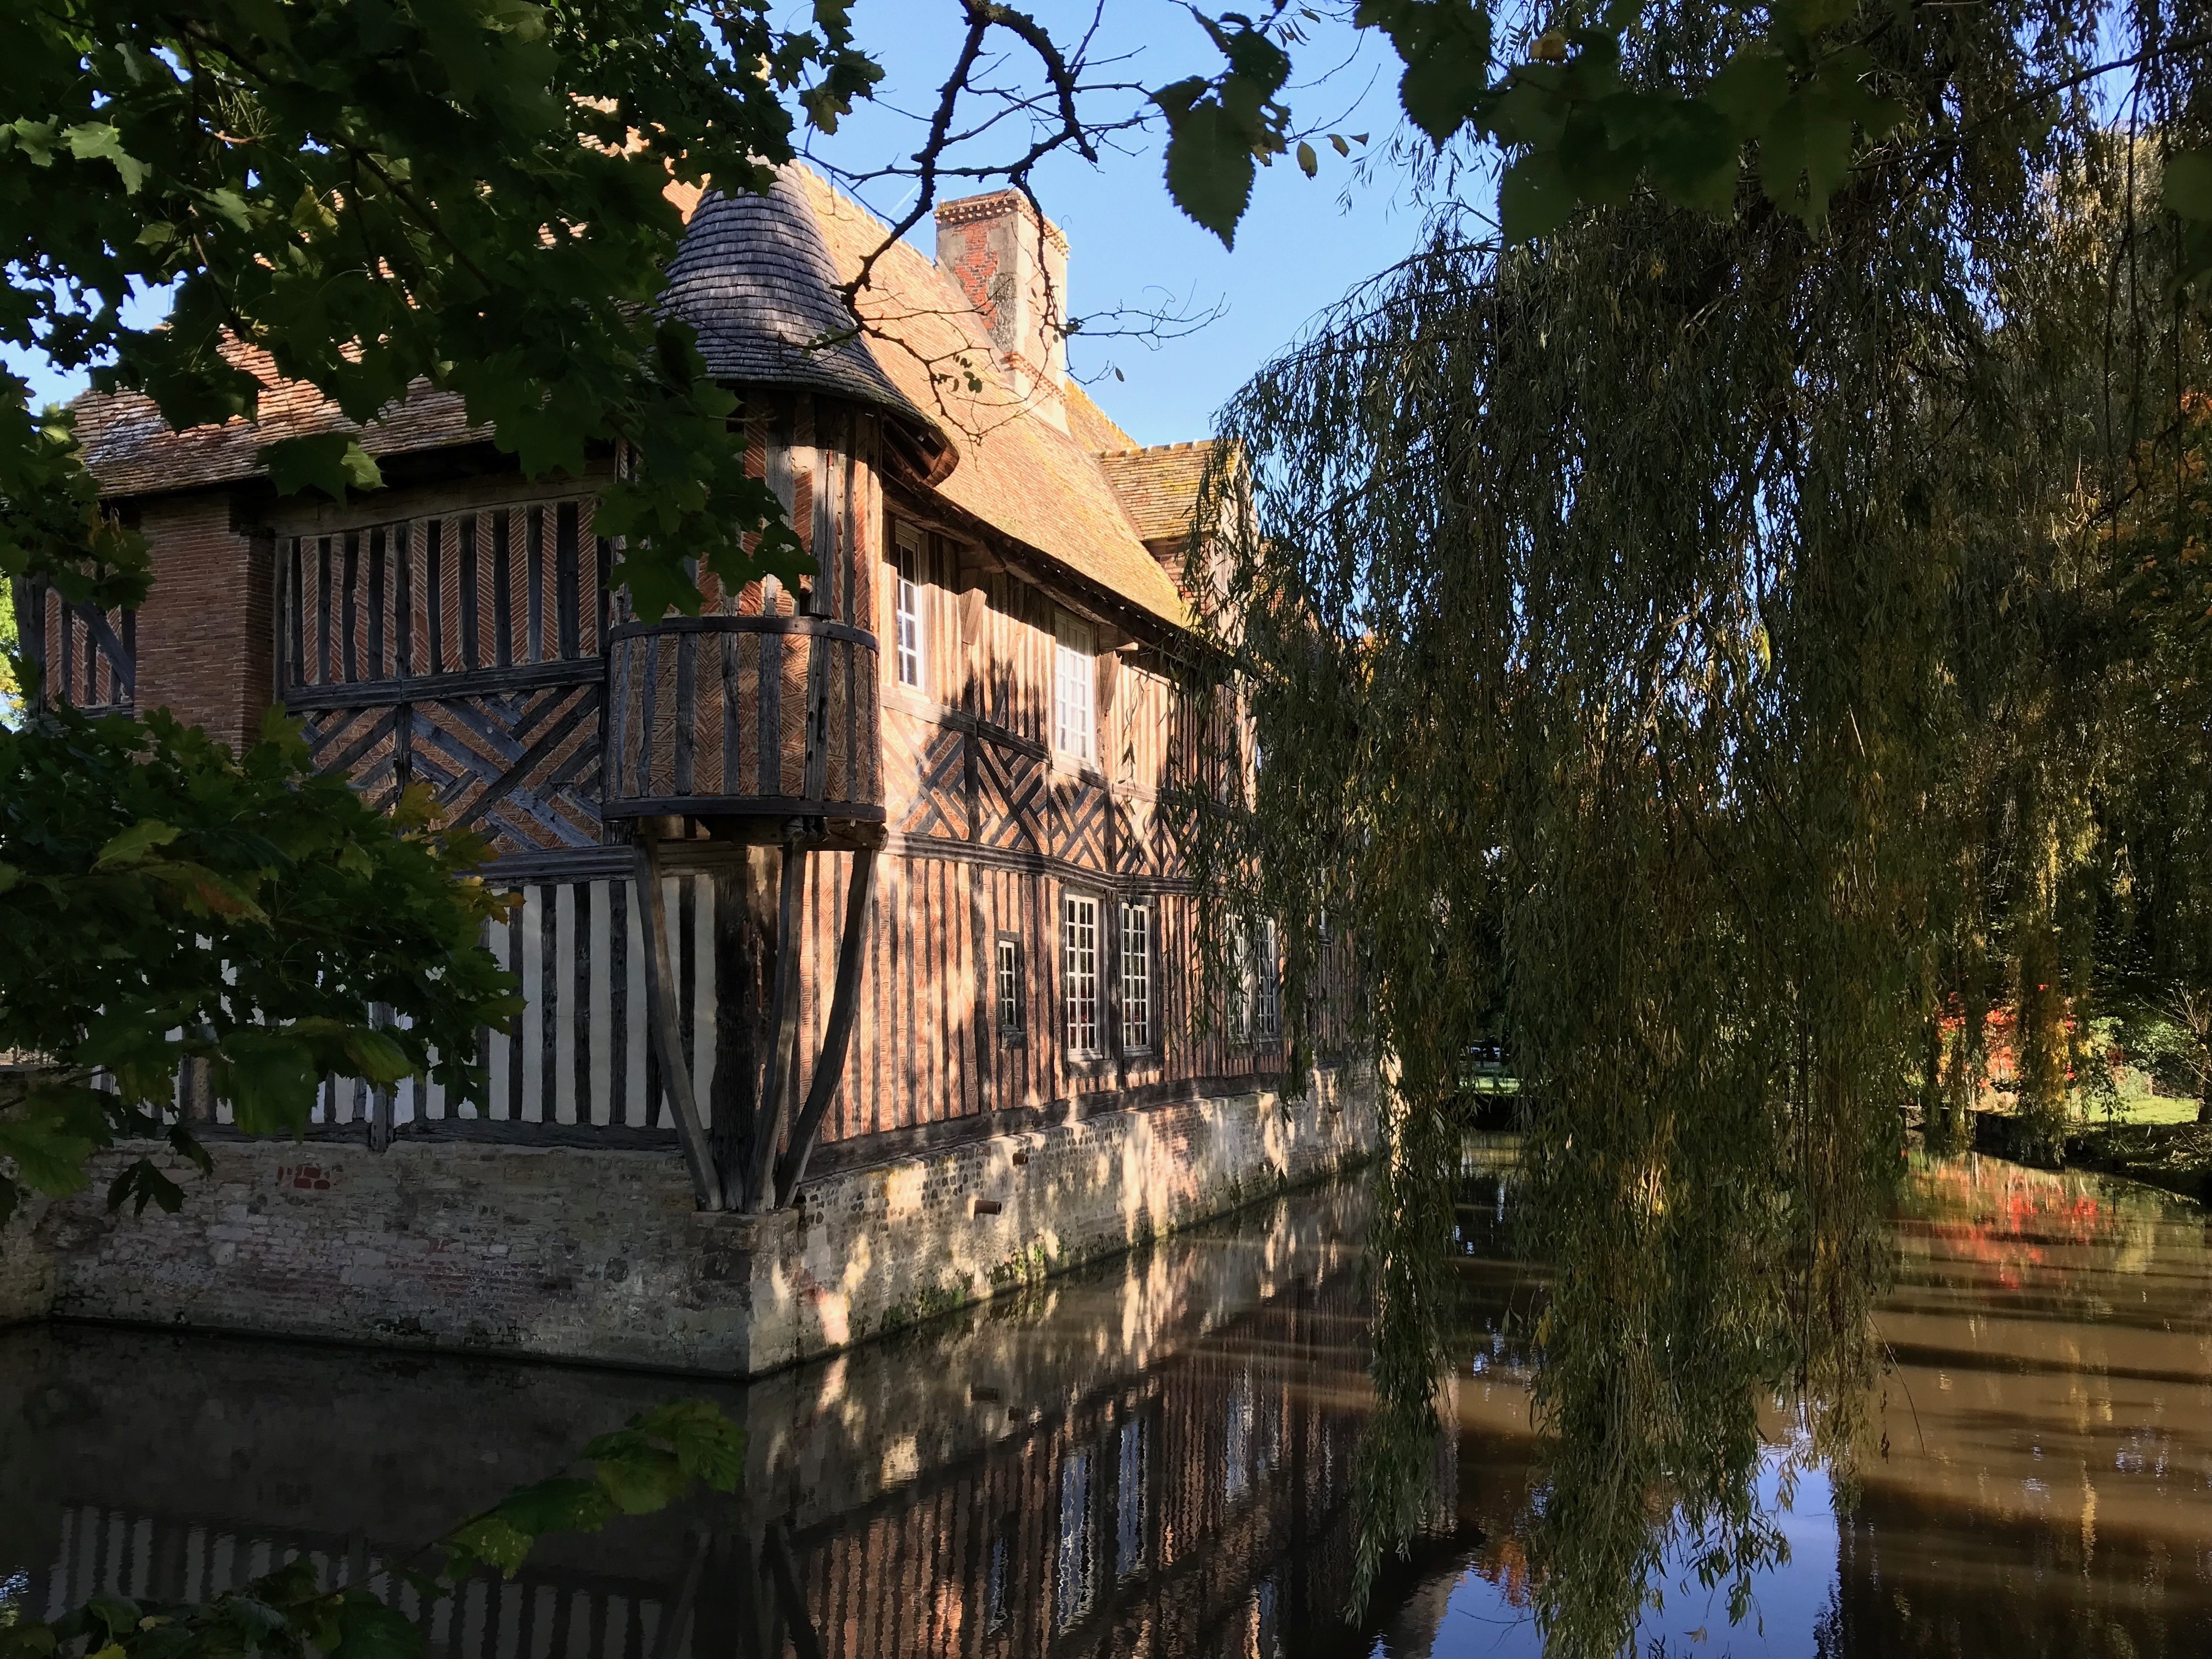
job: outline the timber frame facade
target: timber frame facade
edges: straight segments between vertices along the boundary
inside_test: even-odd
[[[696,325],[710,368],[740,393],[750,463],[775,488],[820,571],[793,590],[771,580],[707,596],[700,617],[633,618],[592,512],[616,458],[582,477],[526,481],[444,394],[422,386],[363,432],[388,487],[341,507],[274,495],[252,458],[266,437],[343,426],[335,410],[240,351],[269,385],[258,422],[172,433],[133,395],[81,399],[79,428],[111,503],[149,536],[155,584],[140,612],[99,615],[30,589],[18,597],[45,696],[118,712],[165,705],[236,744],[272,701],[301,718],[315,757],[378,801],[427,783],[451,823],[488,832],[520,907],[485,942],[520,979],[528,1007],[511,1032],[486,1031],[483,1098],[327,1079],[312,1133],[384,1146],[400,1137],[683,1150],[702,1209],[764,1210],[791,1203],[804,1176],[1093,1115],[1274,1086],[1286,1064],[1271,934],[1230,1018],[1201,1018],[1192,892],[1168,800],[1204,769],[1235,709],[1185,700],[1176,672],[1194,647],[1180,573],[1206,447],[1139,447],[1068,380],[1054,307],[1065,287],[1066,240],[1010,191],[941,208],[937,261],[896,244],[866,294],[888,318],[876,337],[806,349],[845,323],[836,293],[884,227],[801,168],[788,168],[767,197],[696,201],[665,302]],[[178,1105],[219,1128],[229,1109],[187,1074]]]

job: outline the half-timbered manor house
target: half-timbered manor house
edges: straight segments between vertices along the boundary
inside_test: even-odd
[[[1205,446],[1139,447],[1068,376],[1060,317],[1068,245],[1011,191],[940,207],[935,258],[894,243],[862,295],[874,329],[851,338],[838,289],[888,233],[855,204],[795,167],[765,196],[696,201],[665,295],[741,402],[750,462],[779,495],[817,574],[705,594],[697,618],[632,617],[592,512],[615,458],[581,476],[526,480],[447,396],[422,388],[362,432],[387,487],[344,503],[276,495],[255,465],[262,443],[343,423],[309,388],[268,380],[258,421],[172,432],[134,395],[82,399],[78,429],[110,502],[149,538],[156,579],[137,613],[98,615],[27,590],[23,630],[50,696],[123,712],[164,706],[236,744],[279,702],[302,720],[316,757],[378,801],[422,781],[453,823],[488,832],[520,906],[486,942],[520,981],[528,1006],[512,1032],[487,1032],[484,1097],[327,1079],[306,1142],[275,1146],[224,1136],[227,1108],[187,1074],[177,1104],[208,1121],[219,1165],[177,1218],[112,1223],[89,1206],[58,1205],[40,1225],[49,1304],[62,1311],[750,1371],[825,1349],[1209,1213],[1358,1154],[1374,1133],[1364,1072],[1289,1079],[1271,940],[1258,928],[1230,1007],[1200,1019],[1190,893],[1161,793],[1198,749],[1176,671],[1193,645],[1181,574]]]

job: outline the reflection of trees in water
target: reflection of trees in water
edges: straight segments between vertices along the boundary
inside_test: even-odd
[[[1946,1496],[1929,1501],[1904,1486],[1876,1486],[1839,1518],[1837,1583],[1830,1616],[1819,1633],[1818,1659],[2039,1659],[2098,1653],[2134,1659],[2180,1659],[2212,1650],[2212,1601],[2208,1601],[2202,1531],[2184,1531],[2178,1538],[2097,1522],[2095,1504],[2062,1503],[2057,1513],[2008,1516],[1963,1510]]]
[[[2205,1471],[2212,1471],[2212,1382],[2203,1364],[2212,1231],[2196,1208],[2127,1183],[1978,1159],[1916,1163],[1889,1212],[1876,1205],[1886,1179],[1836,1194],[1818,1221],[1774,1205],[1764,1238],[1770,1258],[1711,1233],[1744,1228],[1745,1196],[1631,1209],[1621,1249],[1599,1254],[1524,1209],[1544,1176],[1589,1206],[1588,1170],[1530,1158],[1511,1174],[1464,1182],[1455,1224],[1448,1353],[1458,1385],[1460,1530],[1478,1538],[1468,1567],[1542,1626],[1552,1652],[1617,1651],[1653,1592],[1705,1576],[1724,1603],[1745,1575],[1781,1555],[1792,1476],[1832,1485],[1837,1553],[1800,1562],[1796,1583],[1836,1577],[1808,1640],[1819,1655],[2173,1654],[2212,1651],[2212,1549],[2206,1548]],[[1755,1194],[1755,1173],[1739,1165],[1729,1178]],[[1729,1632],[1714,1619],[1711,1651],[1726,1650]],[[1578,1303],[1563,1292],[1576,1272],[1585,1276]],[[1791,1225],[1818,1230],[1792,1250]],[[1651,1617],[1639,1644],[1668,1627]]]
[[[1637,1617],[1646,1587],[1674,1584],[1699,1540],[1725,1586],[1777,1547],[1759,1480],[1779,1456],[1865,1477],[1837,1493],[1839,1585],[1819,1638],[1822,1656],[2212,1652],[2212,1571],[2200,1471],[2212,1468],[2202,1314],[2212,1278],[2201,1215],[2160,1195],[1987,1161],[1924,1167],[1905,1189],[1895,1280],[1875,1345],[1867,1301],[1891,1267],[1866,1205],[1833,1201],[1815,1249],[1790,1243],[1810,1218],[1773,1205],[1765,1260],[1705,1236],[1753,1203],[1760,1182],[1740,1165],[1736,1194],[1632,1209],[1640,1264],[1605,1256],[1600,1343],[1562,1328],[1566,1273],[1594,1269],[1524,1215],[1541,1163],[1440,1187],[1451,1252],[1390,1268],[1407,1234],[1385,1226],[1363,1272],[1363,1207],[1349,1192],[1322,1195],[1053,1285],[1031,1311],[1002,1304],[723,1396],[755,1437],[744,1505],[672,1513],[550,1554],[513,1583],[478,1583],[429,1629],[441,1659],[805,1659],[778,1618],[775,1551],[824,1655],[1069,1659],[1145,1652],[1244,1659],[1366,1650],[1338,1620],[1366,1549],[1376,1563],[1376,1620],[1448,1557],[1548,1627],[1556,1652]],[[205,1595],[303,1549],[337,1582],[376,1572],[392,1550],[561,1461],[576,1431],[665,1396],[666,1379],[80,1330],[11,1334],[0,1374],[0,1582],[26,1565],[26,1606],[94,1589]],[[1368,1336],[1374,1296],[1413,1284],[1451,1360],[1439,1438],[1432,1370],[1405,1414],[1372,1416]],[[1398,1467],[1426,1553],[1407,1571],[1353,1515],[1354,1482],[1384,1425],[1413,1422]],[[1583,1191],[1588,1171],[1559,1163],[1554,1192]],[[1590,1387],[1589,1355],[1627,1357]],[[1395,1350],[1404,1376],[1425,1359],[1419,1344]],[[1709,1651],[1730,1644],[1717,1609]]]
[[[1760,1412],[1783,1396],[1802,1403],[1780,1477],[1785,1495],[1803,1468],[1826,1465],[1844,1504],[1872,1431],[1869,1404],[1880,1365],[1870,1310],[1890,1271],[1887,1225],[1898,1159],[1869,1124],[1818,1133],[1814,1125],[1849,1116],[1846,1103],[1746,1111],[1741,1092],[1718,1089],[1701,1115],[1647,1115],[1630,1109],[1538,1121],[1511,1182],[1513,1224],[1502,1224],[1497,1182],[1462,1188],[1457,1144],[1419,1145],[1414,1121],[1399,1127],[1396,1157],[1377,1182],[1377,1410],[1362,1452],[1362,1549],[1368,1559],[1384,1553],[1418,1500],[1420,1453],[1434,1437],[1433,1379],[1475,1358],[1526,1369],[1539,1442],[1534,1472],[1507,1525],[1486,1519],[1478,1565],[1534,1613],[1553,1652],[1612,1654],[1629,1638],[1665,1564],[1686,1562],[1741,1613],[1754,1573],[1787,1556],[1787,1542],[1758,1489],[1768,1446]],[[1470,1230],[1509,1237],[1542,1289],[1518,1307],[1450,1307],[1449,1257],[1417,1239],[1470,1241]]]
[[[1906,1226],[1932,1230],[1930,1242],[1942,1255],[1993,1266],[2001,1285],[2013,1285],[2054,1262],[2062,1252],[2076,1263],[2121,1273],[2138,1272],[2149,1260],[2160,1224],[2175,1212],[2172,1200],[2154,1189],[2087,1176],[2035,1170],[1998,1160],[1969,1157],[1925,1162],[1905,1192],[1900,1212]]]

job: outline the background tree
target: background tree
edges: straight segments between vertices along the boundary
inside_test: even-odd
[[[1528,1131],[1519,1194],[1527,1242],[1552,1270],[1535,1401],[1553,1453],[1534,1531],[1538,1617],[1562,1652],[1619,1650],[1656,1565],[1677,1546],[1740,1601],[1774,1539],[1756,1501],[1759,1395],[1793,1388],[1846,1496],[1875,1359],[1869,1319],[1907,1104],[1939,1081],[1930,1032],[1960,1000],[2016,1004],[2030,1108],[2060,1110],[2073,1064],[2065,1010],[2087,1007],[2120,859],[2102,827],[2124,822],[2134,860],[2204,781],[2142,700],[2186,701],[2203,678],[2179,587],[2142,585],[2189,573],[2191,396],[2204,384],[2205,323],[2185,283],[2192,234],[2157,169],[2204,143],[2206,119],[2171,13],[2006,4],[1823,14],[1859,73],[1855,163],[1761,137],[1755,170],[1713,204],[1628,173],[1527,244],[1508,169],[1503,234],[1447,204],[1431,247],[1330,314],[1225,411],[1208,536],[1224,560],[1214,635],[1250,688],[1266,759],[1249,813],[1196,816],[1218,913],[1356,918],[1373,968],[1375,1034],[1410,1113],[1451,1122],[1467,1048],[1500,1009]],[[1729,106],[1797,12],[1710,6],[1644,16],[1626,35],[1615,85],[1630,109],[1682,94]],[[2140,95],[2161,124],[2115,133],[2088,95],[2109,31],[2134,32]],[[1419,1210],[1456,1174],[1452,1133],[1401,1131],[1386,1198]],[[1422,1300],[1384,1298],[1379,1380],[1424,1389]],[[1364,1492],[1378,1552],[1410,1503]],[[2205,873],[2170,872],[2159,927],[2186,927],[2173,896]],[[1791,97],[1819,102],[1819,71],[1790,59]],[[1377,1420],[1420,1416],[1425,1392]],[[1598,52],[1567,30],[1568,63]]]

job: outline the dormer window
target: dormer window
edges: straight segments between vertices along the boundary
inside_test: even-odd
[[[1097,651],[1095,629],[1091,623],[1061,611],[1056,623],[1054,713],[1054,747],[1062,753],[1085,763],[1095,763],[1097,757],[1093,702]]]
[[[921,690],[924,684],[924,621],[922,604],[922,551],[921,533],[915,526],[902,522],[896,528],[894,555],[895,582],[894,608],[896,680],[899,685]]]

